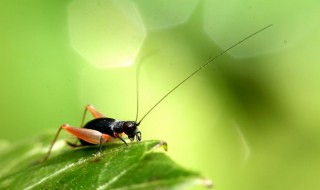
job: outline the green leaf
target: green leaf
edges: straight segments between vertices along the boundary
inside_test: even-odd
[[[96,146],[73,149],[67,148],[60,140],[55,147],[59,147],[60,151],[55,150],[52,155],[46,162],[36,164],[35,160],[40,159],[44,155],[47,148],[41,144],[46,140],[37,139],[31,142],[24,142],[12,145],[4,142],[0,142],[1,151],[0,152],[0,165],[1,169],[0,174],[0,189],[23,189],[27,190],[32,189],[95,189],[99,190],[108,189],[168,189],[200,183],[209,185],[210,184],[197,173],[184,169],[171,160],[164,151],[159,151],[159,147],[166,147],[166,143],[161,141],[154,140],[137,143],[130,143],[128,147],[119,143],[110,143],[104,146],[101,154],[98,153],[98,147]]]

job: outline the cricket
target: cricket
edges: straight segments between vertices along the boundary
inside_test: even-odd
[[[274,25],[270,24],[258,30],[237,42],[231,46],[210,59],[205,63],[190,74],[180,82],[160,99],[138,120],[138,107],[139,103],[138,88],[137,91],[137,108],[136,117],[134,121],[124,121],[106,117],[101,113],[96,110],[92,105],[86,105],[82,117],[81,123],[79,127],[72,126],[68,124],[62,124],[59,128],[47,152],[44,157],[40,162],[44,162],[48,159],[53,148],[57,140],[62,129],[69,133],[78,138],[77,142],[72,143],[67,141],[67,144],[73,147],[77,147],[97,145],[99,146],[99,151],[101,153],[102,147],[105,143],[112,142],[117,139],[121,140],[127,147],[128,144],[123,137],[125,134],[130,141],[135,141],[140,142],[142,139],[141,131],[138,128],[147,115],[152,111],[165,99],[179,87],[191,78],[200,71],[212,63],[218,58],[237,46],[242,43],[246,41],[261,32]],[[93,119],[84,124],[85,119],[87,111],[91,112]]]

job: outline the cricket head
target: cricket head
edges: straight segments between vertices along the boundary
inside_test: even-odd
[[[141,141],[141,133],[138,129],[138,127],[140,123],[140,122],[138,123],[134,121],[125,121],[123,124],[123,130],[124,132],[132,142],[135,138],[136,136],[136,141],[139,142]]]

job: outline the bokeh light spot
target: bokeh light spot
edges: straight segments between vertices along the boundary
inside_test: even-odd
[[[156,1],[152,1],[152,3],[146,3],[147,1],[144,0],[140,1],[136,1],[135,3],[138,9],[141,14],[144,21],[145,25],[148,30],[156,30],[173,27],[174,26],[179,25],[187,21],[192,14],[199,2],[198,0],[189,1],[181,0],[174,0],[176,1],[168,0]]]
[[[245,0],[245,1],[232,0],[223,2],[217,1],[206,1],[204,12],[204,29],[210,38],[223,49],[226,49],[244,37],[270,24],[275,25],[261,35],[256,35],[253,40],[247,40],[241,48],[236,48],[229,52],[228,53],[237,58],[244,58],[278,52],[286,48],[292,47],[300,42],[319,24],[315,22],[305,22],[305,20],[311,20],[319,17],[319,6],[315,6],[311,3],[307,3],[302,5],[298,2],[294,2],[292,5],[288,6],[288,3],[284,1],[263,1],[265,2]],[[260,11],[264,9],[272,10],[267,16]]]
[[[134,5],[129,1],[97,0],[92,0],[88,1],[84,0],[75,0],[69,5],[68,14],[70,36],[72,45],[76,52],[82,56],[90,63],[98,67],[111,67],[126,66],[130,63],[132,63],[140,48],[145,37],[146,33],[139,14]]]

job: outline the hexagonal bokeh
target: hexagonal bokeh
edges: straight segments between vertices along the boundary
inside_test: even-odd
[[[155,1],[144,0],[134,1],[144,21],[145,26],[149,30],[154,30],[172,27],[186,22],[200,1],[198,0],[187,1],[183,0],[174,0],[176,1],[168,0]]]
[[[298,2],[292,2],[292,8],[286,1],[256,1],[246,0],[242,1],[234,0],[229,1],[205,1],[204,18],[204,29],[208,36],[223,49],[226,49],[246,36],[270,24],[274,25],[273,27],[268,29],[268,31],[263,33],[263,35],[256,35],[253,40],[247,40],[241,48],[236,48],[229,52],[232,56],[240,58],[255,56],[278,51],[285,48],[291,47],[302,40],[317,24],[313,22],[305,22],[303,21],[318,17],[314,14],[318,11],[311,11],[318,8],[313,8],[311,4],[306,3],[303,6],[299,5],[300,9],[296,9]],[[271,10],[268,13],[260,11],[265,9]],[[300,23],[304,26],[300,27],[299,23]]]
[[[69,30],[72,46],[75,50],[78,53],[91,63],[98,67],[104,67],[125,66],[132,63],[141,46],[146,35],[146,33],[140,17],[134,5],[131,1],[99,0],[92,0],[88,1],[84,0],[76,0],[71,3],[68,9]]]

